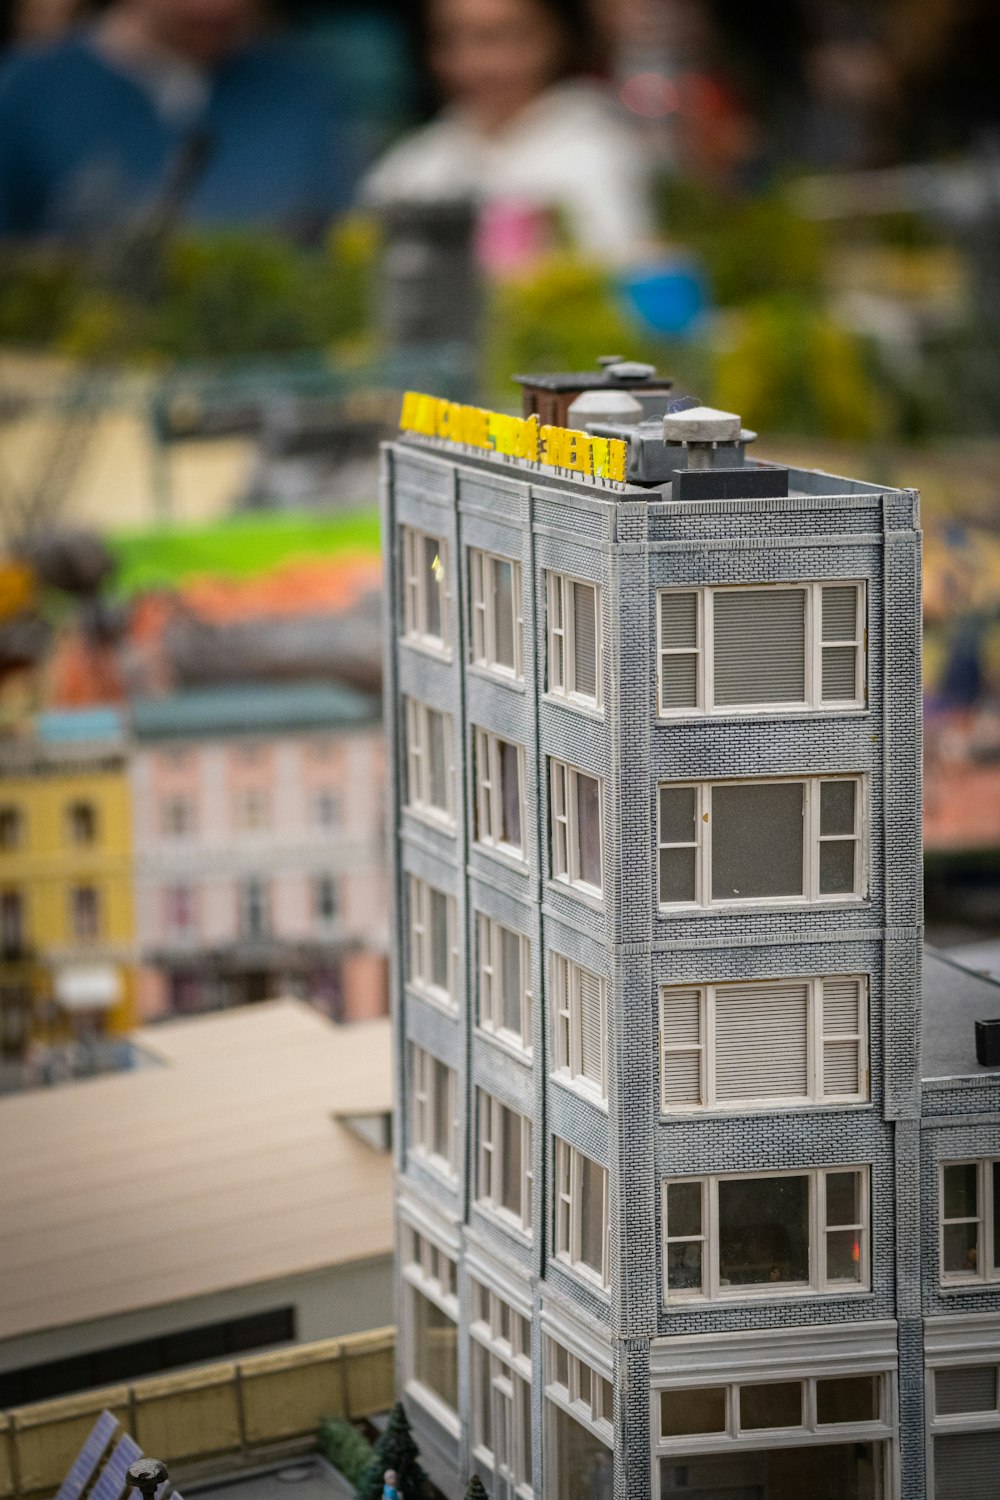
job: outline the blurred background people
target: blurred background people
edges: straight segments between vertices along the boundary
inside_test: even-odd
[[[332,90],[323,75],[266,30],[266,16],[258,0],[114,0],[97,18],[55,42],[14,49],[0,76],[0,235],[48,235],[78,240],[101,235],[142,215],[168,211],[175,218],[203,224],[268,224],[301,237],[311,235],[350,197],[351,175]]]
[[[581,0],[428,0],[424,21],[427,62],[444,102],[437,117],[390,149],[368,177],[367,193],[375,202],[472,197],[482,206],[481,249],[486,263],[496,269],[528,259],[545,244],[548,223],[557,215],[572,244],[585,254],[614,264],[639,256],[652,236],[646,164],[641,145],[618,115],[607,93],[585,72],[593,62],[593,32],[589,9]]]

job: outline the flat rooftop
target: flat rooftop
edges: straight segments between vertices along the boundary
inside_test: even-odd
[[[983,1067],[976,1060],[974,1021],[1000,1018],[1000,979],[958,961],[957,957],[932,948],[925,948],[923,971],[923,1030],[922,1075],[924,1080],[994,1075],[1000,1082],[1000,1069]]]
[[[133,1041],[163,1065],[0,1100],[0,1339],[134,1311],[232,1288],[392,1254],[392,1157],[365,1144],[334,1116],[386,1112],[391,1108],[390,1022],[386,1019],[338,1027],[302,1002],[278,1001],[138,1029]]]

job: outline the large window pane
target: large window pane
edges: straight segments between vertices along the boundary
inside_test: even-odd
[[[495,630],[496,634],[496,662],[513,670],[516,664],[515,643],[514,568],[510,561],[494,560],[492,568],[494,585]]]
[[[880,1419],[880,1378],[876,1376],[853,1376],[818,1380],[816,1386],[817,1420],[822,1424],[874,1421]]]
[[[517,1035],[521,1035],[521,985],[520,964],[521,938],[508,928],[500,927],[500,950],[502,974],[502,1026]]]
[[[580,1249],[580,1259],[598,1274],[602,1274],[604,1231],[604,1186],[606,1173],[603,1168],[585,1156],[581,1156],[581,1201],[579,1209],[581,1226]]]
[[[600,808],[599,784],[595,778],[578,772],[576,776],[580,867],[580,879],[585,883],[600,889],[602,885]]]
[[[423,582],[424,596],[426,603],[426,634],[433,637],[442,637],[442,622],[441,589],[444,573],[439,554],[439,545],[436,538],[422,537],[421,548],[424,577]]]
[[[719,1271],[721,1287],[809,1282],[808,1224],[809,1183],[805,1175],[757,1179],[725,1179],[719,1182]]]
[[[715,593],[714,599],[715,644],[714,665],[714,701],[717,706],[765,703],[802,703],[805,699],[805,590],[762,591],[741,590]]]
[[[449,944],[447,911],[449,898],[444,894],[429,887],[429,909],[431,972],[429,977],[432,984],[445,991],[449,991]]]
[[[447,733],[445,716],[436,710],[427,711],[429,781],[430,804],[443,811],[447,811],[448,804],[446,733]]]
[[[501,1123],[501,1155],[502,1169],[501,1202],[503,1207],[520,1218],[521,1212],[521,1185],[522,1177],[521,1118],[513,1111],[504,1107],[500,1109]]]
[[[944,1218],[949,1219],[976,1217],[978,1213],[978,1178],[976,1162],[945,1166],[943,1174],[944,1180]]]
[[[802,1425],[802,1386],[800,1381],[760,1384],[749,1384],[741,1386],[739,1395],[740,1407],[740,1427],[744,1430],[756,1430],[798,1427]]]
[[[684,1436],[726,1432],[726,1388],[722,1386],[673,1390],[662,1393],[660,1400],[661,1408],[661,1432],[663,1437]]]
[[[803,809],[804,787],[802,783],[753,784],[716,786],[712,793],[712,894],[715,901],[803,894]]]
[[[517,746],[501,739],[499,746],[503,816],[502,840],[514,847],[520,848],[522,844],[520,778]]]
[[[420,1292],[411,1286],[409,1292],[412,1299],[413,1317],[413,1369],[415,1377],[432,1391],[451,1409],[457,1409],[457,1327],[453,1320]]]
[[[593,586],[574,582],[572,586],[575,651],[574,674],[574,690],[583,696],[596,697],[597,685],[597,656],[596,590]]]
[[[549,1402],[550,1419],[552,1426],[552,1460],[554,1471],[553,1500],[613,1500],[613,1457],[611,1449],[589,1430],[560,1408]]]
[[[978,1225],[972,1222],[945,1226],[943,1237],[943,1261],[942,1270],[947,1273],[961,1273],[976,1274],[978,1267]]]
[[[882,1443],[852,1443],[814,1447],[779,1448],[766,1451],[737,1452],[708,1456],[673,1456],[660,1459],[660,1500],[881,1500],[885,1493],[883,1485],[884,1456]],[[966,1493],[960,1500],[971,1500]]]
[[[452,1131],[450,1089],[450,1068],[435,1059],[433,1063],[433,1132],[432,1149],[435,1154],[450,1162],[451,1158],[451,1141]]]
[[[1000,1431],[954,1434],[937,1437],[934,1442],[935,1500],[997,1500],[997,1477],[1000,1472]]]

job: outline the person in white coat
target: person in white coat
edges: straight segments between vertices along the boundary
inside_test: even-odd
[[[616,265],[640,259],[654,238],[647,165],[642,148],[604,88],[581,73],[589,48],[590,29],[585,0],[427,0],[427,54],[430,68],[446,102],[439,116],[392,147],[369,175],[364,192],[373,203],[473,196],[483,209],[482,244],[488,262],[537,241],[530,226],[557,215],[575,248],[585,256]]]

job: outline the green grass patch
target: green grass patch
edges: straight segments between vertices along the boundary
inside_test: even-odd
[[[375,509],[328,516],[316,516],[300,513],[238,516],[210,525],[161,527],[137,533],[120,534],[109,541],[118,561],[116,592],[127,597],[150,589],[176,587],[196,577],[252,578],[287,563],[361,553],[372,555],[379,551],[379,519]]]

